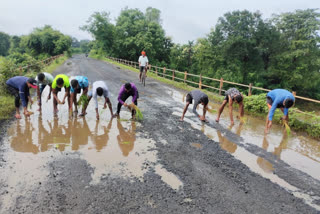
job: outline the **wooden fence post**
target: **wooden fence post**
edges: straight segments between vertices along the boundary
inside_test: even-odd
[[[187,75],[187,71],[185,71],[184,76],[184,83],[186,83]]]
[[[19,69],[20,71],[20,76],[22,76],[22,69],[21,65]]]
[[[173,70],[172,73],[172,79],[174,82],[175,78],[175,70]]]
[[[164,74],[165,76],[166,67],[164,67],[163,70],[163,77],[165,77]]]
[[[248,96],[251,96],[252,94],[252,83],[249,84],[249,89]]]
[[[156,76],[158,76],[158,73],[157,66],[155,70]]]
[[[200,74],[199,81],[199,89],[203,88],[202,87],[202,74]]]
[[[222,79],[221,77],[220,82],[219,95],[221,95],[223,84],[223,77]]]

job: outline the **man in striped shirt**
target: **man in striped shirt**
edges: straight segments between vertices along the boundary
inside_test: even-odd
[[[223,111],[226,104],[229,103],[229,115],[231,123],[231,125],[234,125],[233,114],[232,115],[233,108],[233,104],[234,102],[238,104],[239,104],[239,116],[243,118],[244,112],[243,95],[235,88],[229,88],[225,93],[225,98],[222,104],[219,109],[218,115],[216,119],[216,122],[220,122],[219,121],[221,114]]]

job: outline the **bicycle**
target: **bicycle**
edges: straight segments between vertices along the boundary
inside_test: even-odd
[[[147,66],[146,66],[144,71],[143,71],[141,79],[142,83],[144,86],[145,88],[145,80],[147,76],[146,74],[147,72]]]

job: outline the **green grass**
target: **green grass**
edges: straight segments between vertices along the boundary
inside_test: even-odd
[[[4,94],[5,95],[1,95],[0,98],[1,102],[0,103],[0,120],[7,119],[11,117],[12,117],[13,114],[12,114],[15,109],[14,102],[14,98],[11,96]]]
[[[57,59],[51,64],[43,69],[42,72],[52,73],[54,71],[68,59],[68,57],[66,56],[62,56],[64,57],[61,57]]]

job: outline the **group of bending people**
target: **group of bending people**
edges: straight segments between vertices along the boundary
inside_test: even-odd
[[[7,91],[15,97],[15,105],[16,109],[15,118],[20,119],[21,117],[19,107],[21,98],[23,109],[23,114],[26,116],[30,116],[33,112],[28,111],[28,102],[32,105],[33,101],[30,95],[29,89],[33,88],[37,90],[37,98],[40,113],[42,109],[42,93],[47,85],[49,88],[49,92],[47,96],[47,101],[51,99],[51,92],[53,96],[53,112],[56,116],[58,112],[58,104],[65,104],[67,98],[70,115],[73,113],[73,105],[74,107],[74,112],[78,113],[78,106],[79,102],[76,95],[82,92],[81,96],[87,97],[79,116],[85,116],[87,107],[91,99],[94,98],[95,104],[96,118],[99,119],[98,102],[98,98],[103,96],[105,100],[103,108],[107,108],[107,103],[112,117],[119,116],[122,105],[123,105],[131,109],[133,118],[135,118],[136,111],[125,103],[126,99],[132,95],[132,101],[136,106],[139,93],[134,83],[127,83],[122,85],[118,97],[117,113],[113,114],[112,105],[109,98],[109,91],[105,81],[96,81],[92,83],[92,90],[89,90],[89,82],[87,77],[83,76],[79,76],[69,77],[64,74],[59,74],[54,77],[51,74],[44,72],[38,74],[36,78],[30,78],[23,76],[15,76],[6,81]],[[62,100],[58,99],[58,94],[63,87],[66,91]]]
[[[275,89],[269,92],[268,92],[266,96],[267,104],[269,110],[267,118],[266,123],[265,133],[268,133],[272,125],[272,121],[274,113],[277,108],[280,108],[284,115],[281,119],[287,121],[289,120],[289,114],[288,109],[294,105],[295,99],[292,93],[287,90],[283,89]],[[208,107],[209,100],[206,94],[199,90],[193,90],[186,95],[186,104],[183,111],[180,121],[183,121],[184,117],[189,105],[193,103],[193,113],[202,121],[207,122],[207,119],[205,117]],[[215,121],[218,122],[226,104],[229,103],[229,114],[231,125],[234,125],[233,114],[233,103],[237,103],[239,106],[239,118],[244,117],[244,110],[243,95],[235,88],[229,88],[225,93],[225,97],[220,107]],[[203,114],[201,115],[198,114],[196,109],[199,104],[203,105]]]
[[[33,113],[27,110],[28,102],[33,103],[29,92],[29,88],[35,88],[37,92],[39,111],[41,111],[42,103],[42,93],[46,86],[50,87],[48,92],[47,101],[51,99],[51,91],[53,95],[53,110],[56,115],[58,111],[57,104],[65,104],[66,98],[68,103],[69,111],[72,115],[74,105],[75,112],[78,112],[78,107],[77,94],[80,94],[82,89],[82,96],[85,96],[87,101],[83,106],[82,110],[79,116],[85,116],[87,107],[92,97],[95,101],[95,105],[96,117],[99,121],[98,100],[98,96],[106,98],[103,107],[106,108],[108,103],[111,117],[119,116],[122,105],[131,109],[132,113],[132,118],[135,119],[136,110],[124,102],[132,95],[132,101],[137,107],[137,100],[139,96],[138,90],[134,83],[126,83],[121,86],[118,96],[117,112],[113,115],[112,105],[109,98],[109,91],[105,81],[95,81],[92,85],[92,90],[89,91],[89,82],[87,77],[83,76],[68,77],[66,74],[60,74],[54,77],[50,73],[43,72],[38,74],[35,79],[22,76],[15,76],[6,81],[8,92],[15,97],[15,103],[16,111],[15,118],[20,119],[21,117],[19,109],[21,99],[25,116],[29,116]],[[283,120],[288,121],[288,109],[293,106],[295,99],[292,93],[284,89],[275,89],[267,93],[266,99],[269,110],[266,122],[266,128],[265,132],[268,132],[272,125],[273,116],[276,108],[280,108],[284,114]],[[193,112],[201,121],[208,122],[205,116],[208,109],[209,98],[206,94],[199,90],[193,90],[186,95],[186,103],[180,120],[183,121],[186,112],[190,104],[193,104]],[[215,121],[219,122],[221,114],[228,102],[229,106],[229,114],[232,126],[234,123],[232,111],[233,103],[239,104],[239,118],[243,117],[244,111],[243,95],[235,88],[231,88],[226,91],[224,100],[218,111],[217,117]],[[65,93],[62,100],[58,99],[58,94],[61,88],[65,88]],[[199,115],[196,109],[199,104],[203,104],[203,114]]]

